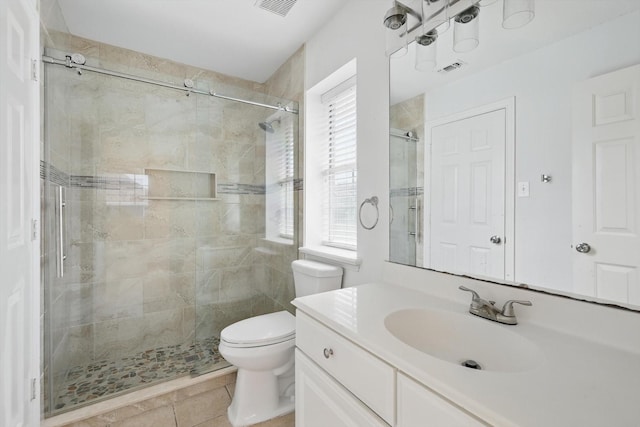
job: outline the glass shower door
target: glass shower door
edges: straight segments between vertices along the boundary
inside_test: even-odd
[[[416,262],[416,250],[418,240],[421,236],[420,226],[421,198],[417,188],[416,155],[416,141],[406,136],[405,132],[399,131],[390,135],[390,252],[390,261],[414,266]]]

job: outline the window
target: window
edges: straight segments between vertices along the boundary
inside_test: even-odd
[[[292,243],[294,235],[294,209],[293,205],[294,199],[293,193],[294,177],[294,127],[292,118],[288,116],[279,117],[273,116],[267,120],[274,132],[266,132],[266,163],[265,167],[266,173],[265,179],[266,189],[266,237],[271,240],[287,243]]]
[[[357,214],[356,121],[357,59],[353,58],[305,91],[305,95],[304,196],[304,221],[303,246],[299,248],[301,253],[352,269],[358,270],[361,263],[357,250]]]
[[[355,76],[322,95],[321,100],[324,107],[327,131],[322,152],[322,244],[346,249],[355,250],[357,242],[357,183],[356,142],[356,85]]]

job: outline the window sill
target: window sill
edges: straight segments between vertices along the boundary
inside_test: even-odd
[[[306,255],[324,259],[344,266],[359,267],[363,259],[358,258],[356,251],[353,251],[325,246],[306,246],[299,248],[300,252]]]
[[[265,242],[279,244],[284,245],[291,246],[295,243],[292,239],[288,239],[275,237],[267,237],[260,239]]]

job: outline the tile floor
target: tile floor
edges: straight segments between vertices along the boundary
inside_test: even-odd
[[[120,393],[193,372],[220,368],[230,366],[220,355],[218,351],[219,338],[213,337],[197,341],[190,345],[179,345],[155,348],[127,357],[111,361],[105,360],[71,368],[67,373],[63,382],[58,385],[54,391],[53,414],[64,412],[86,404],[96,402]]]
[[[50,423],[49,427],[232,427],[228,420],[226,413],[234,391],[236,378],[236,372],[219,374],[211,373],[212,377],[191,385],[149,398],[145,400],[131,402],[94,416],[70,423]],[[284,416],[257,424],[251,427],[295,427],[295,413]]]

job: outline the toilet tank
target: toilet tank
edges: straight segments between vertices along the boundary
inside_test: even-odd
[[[292,262],[292,268],[294,276],[295,289],[296,297],[300,297],[317,293],[338,289],[341,287],[341,283],[343,271],[341,267],[325,264],[319,262],[308,260],[296,260]]]

